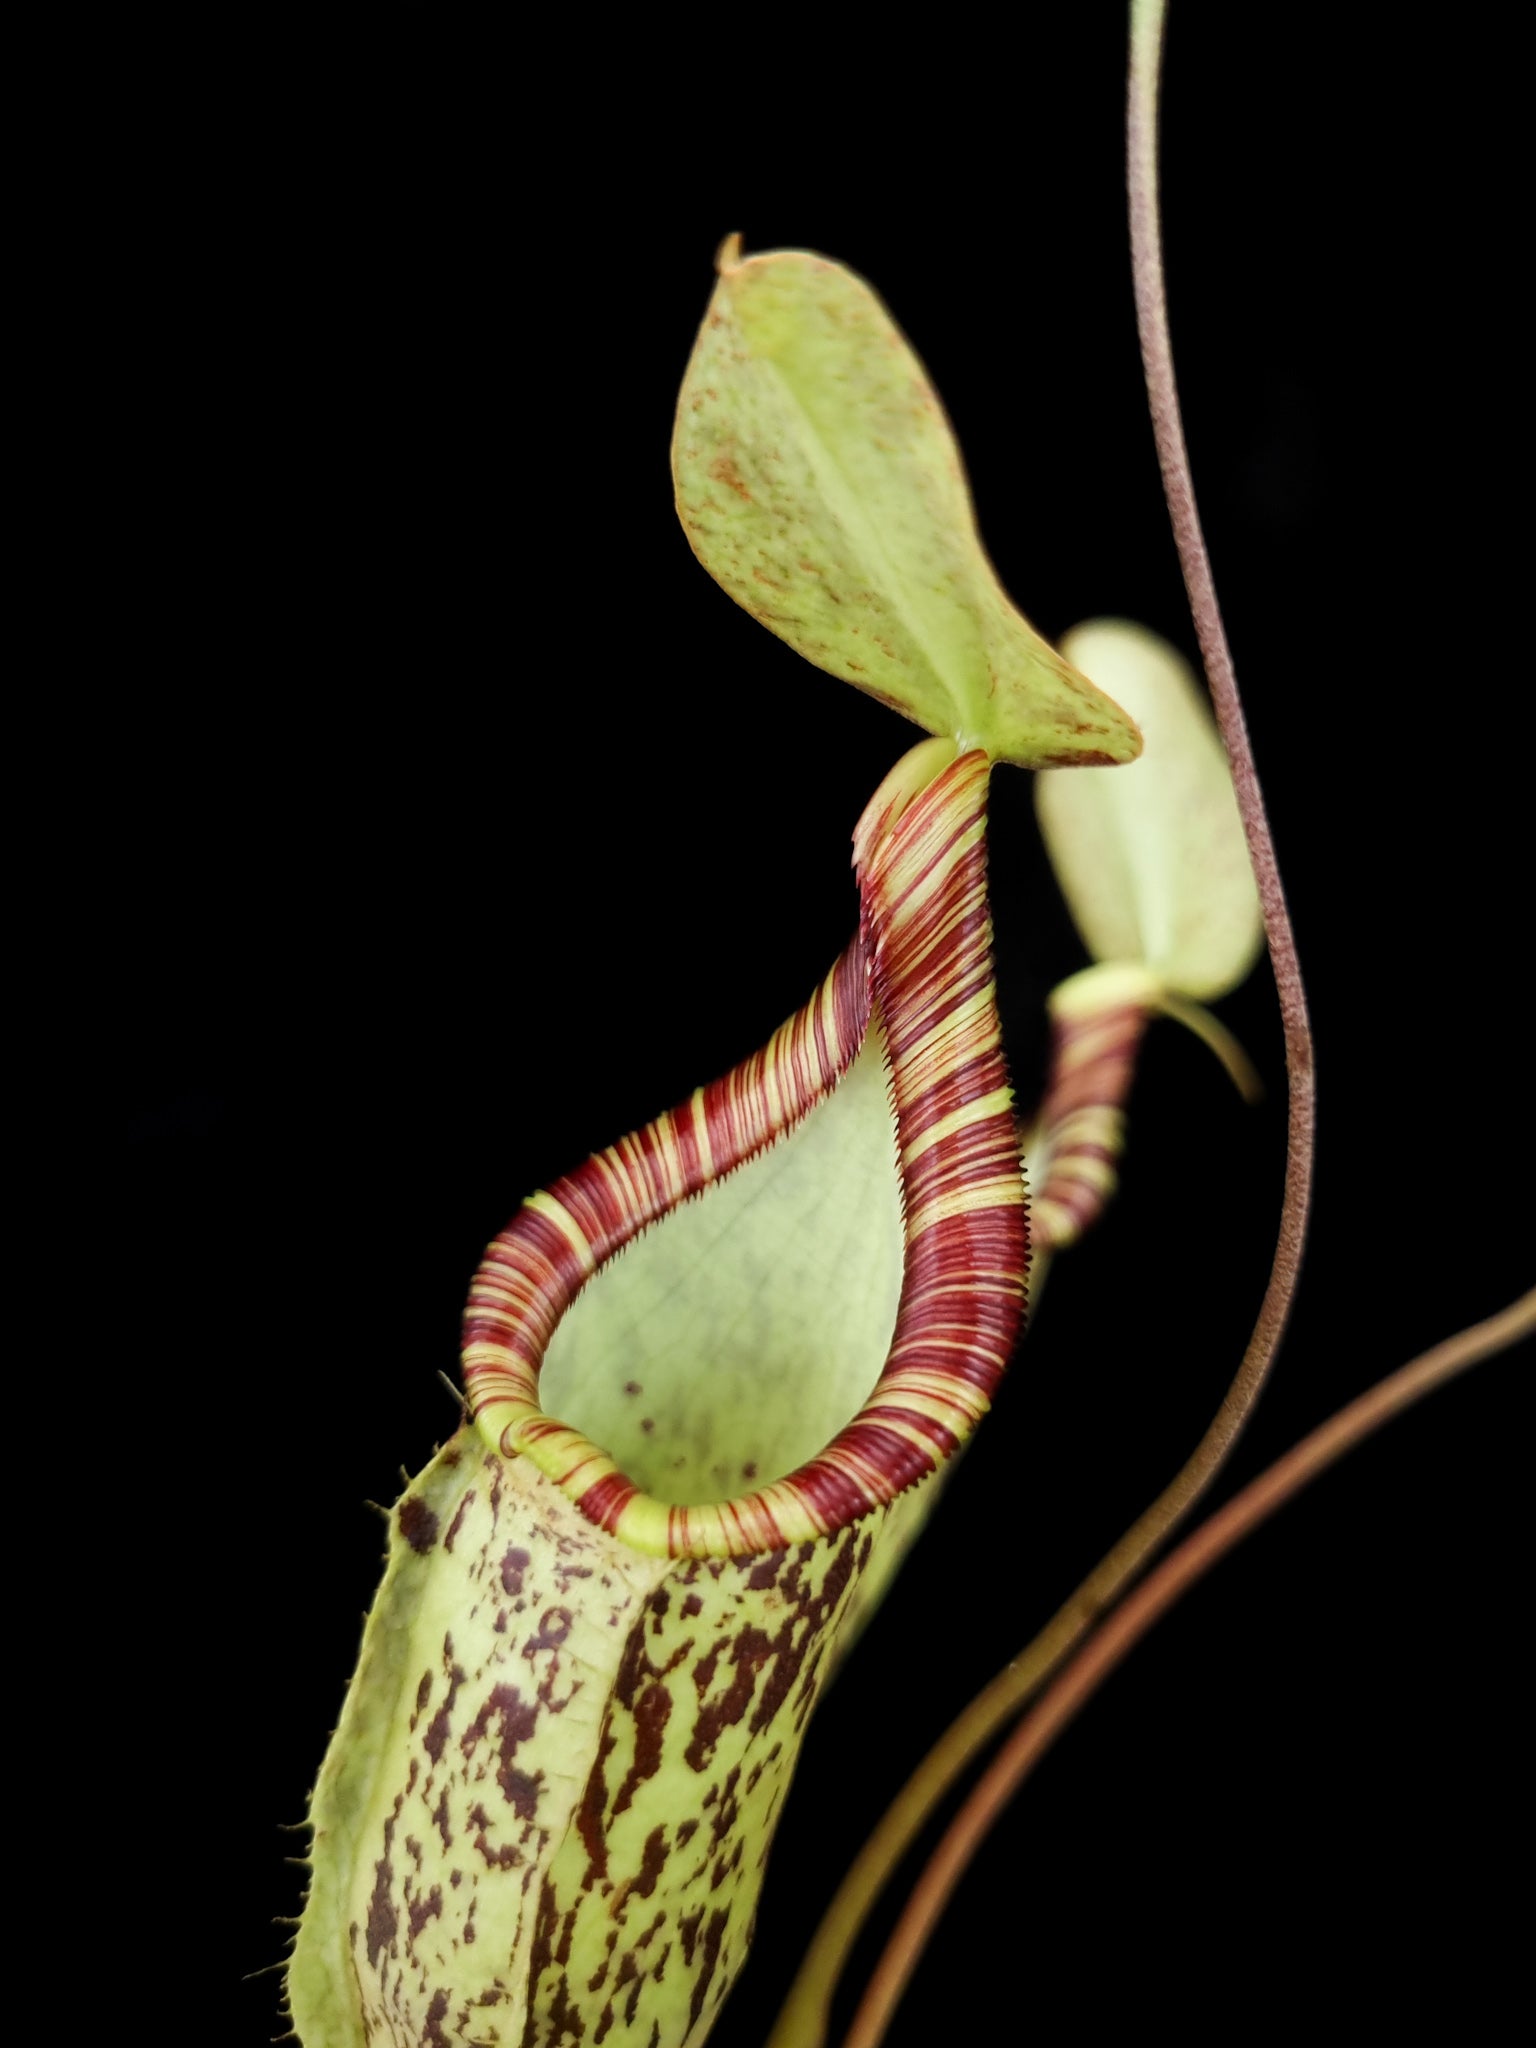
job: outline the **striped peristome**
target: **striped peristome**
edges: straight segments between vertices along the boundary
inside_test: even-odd
[[[746,1555],[825,1535],[892,1499],[947,1460],[985,1410],[1020,1330],[1027,1240],[1017,1141],[995,1007],[984,847],[988,759],[938,740],[916,747],[875,795],[854,838],[862,930],[815,996],[751,1061],[529,1200],[490,1247],[471,1288],[464,1326],[463,1374],[472,1412],[486,1440],[505,1455],[526,1454],[595,1522],[642,1551],[673,1556]],[[905,1211],[904,1281],[887,1363],[862,1410],[817,1457],[736,1499],[693,1505],[663,1502],[635,1485],[588,1435],[544,1414],[538,1399],[539,1367],[555,1327],[582,1285],[650,1223],[746,1161],[804,1115],[835,1085],[859,1047],[873,1008],[883,1028]]]
[[[1092,967],[1056,986],[1048,1001],[1051,1036],[1046,1086],[1031,1136],[1024,1141],[1032,1189],[1031,1232],[1037,1255],[1054,1253],[1077,1241],[1096,1221],[1115,1192],[1124,1137],[1126,1105],[1144,1032],[1163,995],[1157,983],[1139,966]]]
[[[704,2040],[744,1956],[772,1833],[806,1724],[861,1586],[879,1582],[947,1461],[987,1407],[1022,1323],[1028,1246],[1019,1147],[995,1011],[985,873],[986,757],[941,740],[918,746],[881,786],[854,838],[861,929],[809,1004],[733,1073],[528,1201],[488,1250],[466,1307],[463,1363],[472,1417],[396,1504],[387,1568],[352,1686],[312,1801],[313,1880],[289,1975],[291,2013],[304,2048],[690,2048]],[[719,1498],[670,1498],[662,1479],[693,1459],[673,1493],[706,1490],[734,1423],[755,1421],[783,1373],[796,1417],[831,1414],[826,1437],[803,1456],[781,1436],[748,1486]],[[726,1319],[712,1324],[698,1304],[751,1258],[730,1233],[777,1229],[809,1198],[810,1229],[771,1254]],[[848,1310],[831,1359],[866,1377],[824,1401],[821,1359],[796,1383],[797,1360],[823,1318]],[[584,1333],[557,1370],[588,1421],[581,1429],[540,1407],[541,1374],[578,1324]],[[604,1448],[603,1436],[657,1454],[646,1485]],[[635,1293],[654,1303],[676,1345],[622,1305]],[[669,1410],[651,1372],[675,1370]]]

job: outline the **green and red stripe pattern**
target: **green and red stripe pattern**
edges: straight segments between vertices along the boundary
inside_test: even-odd
[[[1035,1126],[1039,1135],[1030,1153],[1033,1193],[1031,1216],[1035,1244],[1041,1252],[1056,1252],[1077,1241],[1098,1218],[1116,1190],[1125,1129],[1125,1109],[1151,1007],[1140,972],[1096,969],[1074,977],[1054,990],[1049,1005],[1052,1036],[1046,1090]]]
[[[950,1457],[988,1406],[1023,1322],[1028,1243],[1018,1139],[997,1020],[986,887],[987,756],[938,739],[914,748],[875,794],[854,837],[862,929],[810,1002],[740,1067],[529,1200],[489,1247],[471,1289],[464,1323],[464,1384],[482,1437],[505,1456],[529,1456],[595,1524],[651,1555],[741,1557],[842,1529],[911,1486]],[[838,1083],[872,1025],[883,1033],[904,1209],[904,1266],[900,1306],[887,1360],[865,1405],[822,1451],[792,1472],[731,1500],[683,1506],[642,1492],[594,1441],[540,1409],[538,1377],[547,1345],[575,1294],[634,1236],[791,1129]]]

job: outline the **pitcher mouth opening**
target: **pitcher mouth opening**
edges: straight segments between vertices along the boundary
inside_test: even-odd
[[[466,1393],[481,1436],[505,1457],[528,1456],[596,1524],[648,1555],[744,1556],[826,1536],[892,1500],[952,1456],[985,1411],[1022,1325],[1028,1251],[1020,1157],[996,1011],[984,862],[988,758],[939,739],[913,749],[877,792],[854,835],[861,929],[810,1002],[743,1065],[529,1200],[489,1247],[469,1293],[462,1350]],[[590,1403],[563,1352],[588,1314],[584,1300],[564,1333],[563,1321],[601,1270],[656,1223],[673,1230],[680,1207],[707,1191],[725,1204],[741,1168],[738,1230],[752,1227],[747,1179],[771,1148],[823,1142],[843,1154],[873,1087],[884,1093],[885,1217],[875,1219],[873,1268],[856,1276],[868,1294],[857,1340],[832,1334],[852,1373],[831,1391],[800,1377],[773,1431],[754,1448],[751,1428],[702,1427],[698,1454],[676,1457],[695,1386],[699,1417],[718,1423],[722,1395],[706,1356],[670,1376],[671,1439],[653,1457],[642,1442],[648,1386],[642,1366]],[[722,1498],[680,1499],[791,1458],[822,1441],[788,1470]],[[573,1419],[558,1420],[540,1405],[540,1375],[552,1348],[550,1386]],[[821,1391],[847,1419],[823,1442],[814,1412]],[[865,1135],[871,1202],[880,1202],[881,1168]],[[609,1319],[609,1378],[626,1339]],[[609,1444],[629,1444],[623,1464],[586,1431],[594,1426]]]

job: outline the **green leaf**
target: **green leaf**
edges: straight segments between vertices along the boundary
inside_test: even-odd
[[[679,517],[701,562],[734,599],[809,660],[904,713],[927,731],[1026,766],[1129,762],[1141,741],[1131,720],[1038,635],[1005,594],[980,542],[958,446],[923,367],[870,287],[839,264],[805,252],[779,251],[742,260],[735,237],[722,250],[719,282],[686,372],[672,446]]]
[[[1070,658],[1125,704],[1145,734],[1145,751],[1138,763],[1114,770],[1040,776],[1036,790],[1037,812],[1056,875],[1086,946],[1098,961],[1142,966],[1172,995],[1208,1002],[1236,986],[1250,970],[1263,939],[1260,909],[1226,757],[1202,689],[1174,649],[1142,627],[1119,621],[1097,621],[1076,628],[1062,642]]]

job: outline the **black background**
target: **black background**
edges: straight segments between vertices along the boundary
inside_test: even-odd
[[[114,1236],[131,1254],[119,1310],[144,1392],[146,1469],[180,1504],[124,1667],[148,1714],[148,1766],[124,1790],[183,1986],[207,1985],[193,2038],[245,2044],[277,2033],[274,1918],[298,1908],[295,1823],[338,1707],[379,1565],[382,1503],[452,1427],[457,1311],[480,1249],[525,1193],[743,1056],[807,995],[852,927],[848,832],[911,729],[793,656],[729,603],[693,561],[669,504],[670,412],[721,236],[823,249],[871,278],[926,359],[965,447],[984,533],[1006,585],[1045,633],[1116,611],[1192,647],[1141,394],[1124,246],[1119,10],[1024,10],[1006,53],[963,24],[845,58],[780,23],[758,48],[568,25],[560,51],[398,22],[347,47],[221,49],[126,118],[91,211],[102,336],[92,467],[102,635],[140,678],[109,721],[98,903]],[[1514,314],[1515,221],[1498,48],[1397,44],[1333,10],[1176,9],[1165,122],[1169,284],[1193,463],[1315,1011],[1322,1106],[1316,1220],[1293,1331],[1230,1482],[1249,1476],[1364,1385],[1530,1284],[1526,564],[1515,538],[1528,380]],[[1484,1367],[1354,1456],[1203,1585],[1094,1702],[1027,1787],[964,1885],[891,2040],[1116,2037],[1153,2024],[1216,2040],[1315,2019],[1384,2036],[1438,2014],[1475,2039],[1512,1980],[1518,1507],[1525,1475],[1514,1358]],[[713,2039],[755,2045],[840,1868],[945,1721],[1052,1611],[1184,1458],[1237,1364],[1264,1280],[1278,1199],[1284,1110],[1272,989],[1263,971],[1225,1009],[1273,1088],[1255,1112],[1171,1025],[1148,1042],[1121,1201],[1095,1238],[1058,1266],[1004,1395],[917,1554],[815,1723],[766,1887],[756,1952]],[[993,872],[1002,997],[1020,1095],[1039,1081],[1043,993],[1082,959],[1034,843],[1027,777],[995,778]]]

